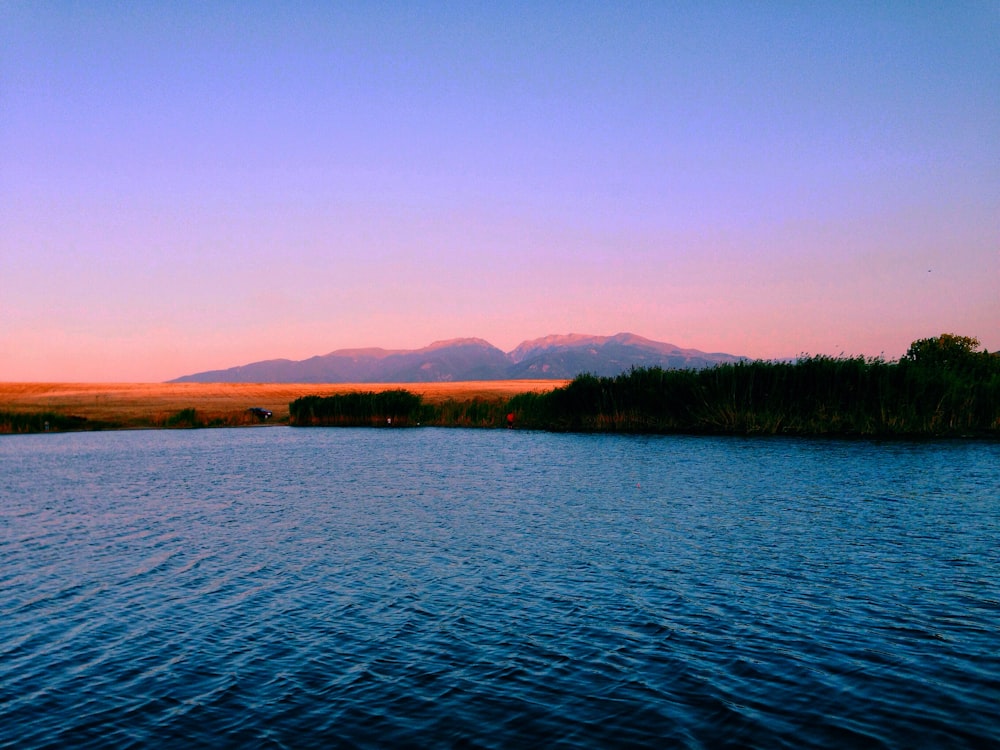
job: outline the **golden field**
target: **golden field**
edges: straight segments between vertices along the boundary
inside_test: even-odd
[[[215,420],[235,425],[257,423],[246,411],[251,407],[261,407],[273,411],[272,423],[288,422],[288,403],[306,394],[323,396],[358,391],[381,391],[401,388],[420,395],[428,402],[437,403],[449,400],[504,399],[520,393],[548,391],[566,384],[565,380],[515,380],[430,383],[365,384],[124,383],[0,383],[0,412],[31,413],[45,412],[82,417],[90,421],[106,422],[121,426],[158,426],[182,410],[195,409],[204,421]]]

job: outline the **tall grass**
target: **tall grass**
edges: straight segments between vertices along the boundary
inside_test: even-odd
[[[976,351],[978,340],[944,333],[941,337],[916,341],[899,362],[887,362],[880,358],[804,356],[795,362],[747,361],[697,371],[639,367],[615,377],[579,376],[567,385],[547,392],[527,392],[508,398],[501,396],[424,402],[420,395],[401,389],[378,392],[356,392],[298,398],[290,404],[290,425],[413,426],[506,427],[511,414],[514,427],[563,431],[595,431],[885,436],[928,436],[973,435],[1000,437],[1000,355]],[[53,412],[0,411],[0,433],[11,433],[144,427],[207,427],[257,424],[260,420],[244,410],[182,408],[169,414],[114,416],[102,422]]]
[[[805,357],[794,363],[756,361],[722,365],[702,371],[635,369],[616,377],[580,376],[564,388],[545,394],[527,394],[511,399],[510,406],[521,426],[558,430],[682,432],[748,434],[811,434],[884,436],[979,434],[1000,434],[1000,358],[990,355],[969,368],[930,367],[906,361],[890,364],[878,358]]]
[[[420,397],[405,390],[301,398],[290,405],[292,425],[427,425],[493,427],[507,426],[510,413],[515,427],[561,431],[672,432],[746,435],[769,434],[867,436],[927,436],[972,435],[1000,436],[1000,356],[968,350],[959,356],[908,356],[893,364],[880,358],[805,356],[795,362],[747,361],[696,371],[637,367],[616,377],[579,376],[566,386],[544,393],[523,393],[509,399],[454,401],[426,405]]]
[[[305,396],[295,400],[289,405],[290,424],[298,426],[406,426],[420,424],[423,411],[422,399],[417,395],[402,389],[377,392],[355,392],[324,397],[316,396]]]
[[[381,392],[362,392],[334,395],[325,397],[308,396],[297,399],[289,405],[290,423],[295,426],[390,426],[395,427],[416,426],[498,427],[505,423],[509,403],[502,398],[494,399],[474,398],[466,401],[451,399],[438,403],[425,403],[419,395],[401,389]]]

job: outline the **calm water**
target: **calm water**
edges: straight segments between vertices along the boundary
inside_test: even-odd
[[[296,429],[272,428],[0,437],[0,747],[721,747],[984,747],[1000,737],[1000,445],[987,443],[892,443],[561,435],[514,431]]]

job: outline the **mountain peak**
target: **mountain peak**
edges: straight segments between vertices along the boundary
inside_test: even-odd
[[[511,358],[516,362],[520,362],[531,356],[535,352],[555,347],[568,348],[597,347],[604,347],[610,344],[651,350],[664,354],[679,353],[683,351],[673,344],[662,342],[658,342],[627,332],[622,332],[611,336],[603,336],[569,333],[571,334],[556,334],[523,342],[510,353]]]
[[[524,342],[507,354],[481,338],[459,338],[436,341],[419,350],[389,350],[378,348],[344,349],[299,361],[267,360],[227,369],[199,373],[178,378],[175,382],[387,383],[494,380],[534,378],[570,379],[582,373],[615,376],[633,367],[698,368],[741,359],[732,355],[701,352],[623,332],[610,336],[578,334],[555,334]]]
[[[623,332],[610,337],[610,340],[622,344],[655,348],[668,347],[672,349],[678,349],[675,345],[664,342],[657,342],[632,333]]]
[[[539,338],[524,341],[508,354],[516,362],[523,361],[531,352],[558,347],[579,347],[591,345],[602,345],[609,337],[583,334],[571,333],[567,334],[552,334]]]
[[[492,349],[497,348],[482,338],[468,337],[470,338],[458,338],[435,341],[422,349],[416,351],[426,351],[454,347],[459,347],[474,346]]]

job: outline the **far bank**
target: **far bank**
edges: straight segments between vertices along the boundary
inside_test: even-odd
[[[666,370],[659,368],[635,368],[616,377],[577,376],[570,384],[542,392],[522,392],[507,400],[469,399],[429,404],[416,394],[404,389],[327,396],[309,395],[290,404],[290,424],[300,426],[414,426],[418,425],[527,428],[553,431],[713,434],[718,435],[781,435],[882,438],[1000,437],[1000,354],[974,351],[975,339],[944,336],[915,342],[907,356],[897,362],[861,357],[804,357],[795,362],[742,362],[698,370]]]
[[[50,431],[102,429],[159,428],[202,426],[234,426],[289,423],[289,403],[305,395],[328,396],[362,391],[377,392],[406,388],[431,404],[457,400],[506,400],[522,393],[540,393],[568,384],[563,380],[513,380],[391,384],[338,384],[134,383],[0,383],[0,433],[44,431],[44,423],[48,420]],[[269,410],[273,415],[265,422],[249,410],[255,408]]]

